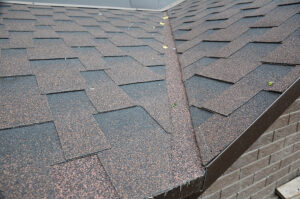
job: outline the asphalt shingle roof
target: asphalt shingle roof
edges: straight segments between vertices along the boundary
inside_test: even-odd
[[[176,191],[170,194],[172,189],[195,179],[203,179],[205,167],[252,124],[291,85],[300,77],[299,26],[300,2],[296,0],[286,1],[273,0],[206,1],[188,0],[164,12],[136,11],[8,4],[0,4],[0,186],[0,194],[6,198],[65,198],[69,197],[84,198],[145,198],[163,193],[159,197],[179,197]],[[180,189],[182,198],[192,193],[192,189],[200,190],[202,184],[189,184],[186,189]],[[162,19],[167,14],[170,19]],[[164,50],[163,45],[169,46]]]

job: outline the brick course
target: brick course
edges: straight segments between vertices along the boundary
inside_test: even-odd
[[[243,155],[233,163],[231,167],[210,186],[198,199],[207,199],[211,198],[220,199],[279,199],[275,194],[275,188],[291,180],[300,175],[300,98],[298,98],[258,139]]]

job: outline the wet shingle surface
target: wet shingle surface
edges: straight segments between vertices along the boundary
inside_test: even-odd
[[[300,75],[299,46],[299,3],[295,1],[238,1],[231,0],[218,2],[194,0],[187,0],[165,12],[136,11],[6,4],[0,3],[0,189],[0,193],[6,198],[149,198],[205,174],[202,169],[255,121]],[[170,19],[162,19],[167,14]]]
[[[182,78],[185,85],[190,107],[190,112],[201,153],[201,157],[204,165],[208,163],[217,155],[241,133],[247,129],[251,124],[278,96],[271,92],[283,93],[300,75],[299,70],[299,3],[291,3],[284,1],[251,1],[241,2],[229,1],[213,2],[207,1],[201,2],[189,0],[184,2],[168,11],[174,34],[179,60],[182,68]],[[209,61],[201,63],[205,58]],[[271,86],[267,82],[272,82]]]

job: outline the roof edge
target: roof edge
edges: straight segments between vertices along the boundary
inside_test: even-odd
[[[86,8],[105,9],[120,10],[139,11],[144,11],[161,12],[166,11],[175,6],[181,3],[186,0],[178,0],[160,9],[155,9],[137,8],[122,7],[104,6],[98,6],[79,4],[73,4],[55,3],[50,3],[36,2],[28,0],[21,1],[5,0],[0,0],[0,3],[5,3],[20,4],[24,5],[41,6],[48,6],[67,7],[73,7]]]
[[[204,186],[202,191],[206,190],[212,183],[216,181],[218,177],[222,175],[252,144],[262,135],[281,114],[300,96],[300,77],[295,82],[266,109],[246,130],[229,145],[213,160],[206,166],[206,175],[204,181]]]
[[[220,177],[252,144],[260,137],[281,114],[300,96],[300,78],[299,78],[277,99],[238,137],[229,145],[213,160],[205,167],[205,172],[203,176],[200,176],[190,181],[184,183],[157,195],[152,198],[159,199],[170,199],[176,197],[192,199],[196,199]]]
[[[196,177],[196,178],[189,181],[187,181],[182,184],[178,185],[174,187],[159,193],[155,194],[155,196],[154,197],[150,197],[148,198],[159,199],[164,199],[185,198],[189,198],[191,194],[195,194],[200,195],[200,192],[197,193],[197,191],[202,190],[204,183],[203,185],[205,178],[205,174],[202,176]]]

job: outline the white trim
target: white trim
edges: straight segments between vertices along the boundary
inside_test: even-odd
[[[151,11],[160,12],[165,11],[171,8],[184,1],[186,0],[178,0],[171,4],[161,9],[150,9],[136,8],[118,7],[102,6],[84,5],[76,4],[50,3],[43,3],[28,1],[22,1],[4,0],[0,0],[1,3],[6,3],[23,4],[28,5],[47,6],[52,6],[67,7],[71,7],[88,8],[92,8],[111,9],[126,10],[130,10]]]

